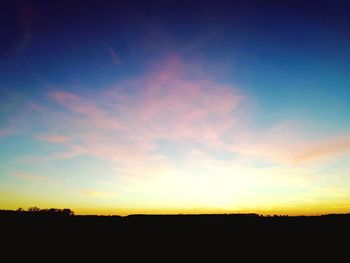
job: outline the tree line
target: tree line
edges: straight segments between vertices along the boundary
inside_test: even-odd
[[[74,216],[74,212],[70,209],[66,208],[62,209],[58,208],[52,208],[46,209],[48,208],[42,209],[35,206],[27,209],[19,208],[16,210],[0,210],[0,214],[11,214],[34,215],[38,215],[67,216]]]

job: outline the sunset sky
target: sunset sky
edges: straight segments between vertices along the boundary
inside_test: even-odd
[[[76,214],[205,213],[317,214],[350,212],[350,4],[344,1],[98,1],[3,1],[0,11],[0,209],[14,209],[35,206],[42,208],[71,208]]]

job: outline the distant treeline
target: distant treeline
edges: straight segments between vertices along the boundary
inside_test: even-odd
[[[33,215],[62,216],[74,216],[74,212],[70,209],[66,208],[62,209],[57,208],[41,209],[37,207],[31,207],[26,210],[22,208],[18,208],[17,210],[0,210],[0,216],[3,215],[19,215],[17,216],[24,215]]]
[[[262,215],[255,213],[234,213],[232,214],[133,214],[126,216],[113,215],[109,216],[87,215],[79,215],[74,217],[87,218],[122,218],[130,220],[159,220],[186,219],[184,220],[193,219],[195,220],[200,219],[207,219],[214,220],[219,219],[224,220],[231,219],[238,220],[242,219],[243,220],[287,220],[330,219],[342,219],[350,220],[350,213],[338,214],[326,214],[315,216],[299,216],[277,215]],[[71,217],[75,215],[71,209],[67,208],[62,209],[58,208],[48,208],[42,209],[35,206],[27,209],[19,208],[16,210],[0,210],[0,216],[14,216],[18,217],[25,216],[60,216]]]

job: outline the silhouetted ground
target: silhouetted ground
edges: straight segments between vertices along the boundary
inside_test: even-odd
[[[24,249],[28,247],[39,250],[44,248],[55,253],[65,253],[70,250],[83,257],[97,252],[100,258],[107,254],[115,254],[117,258],[122,254],[132,258],[150,255],[165,255],[165,259],[176,258],[181,255],[180,261],[187,262],[185,255],[191,254],[203,259],[203,255],[213,252],[216,263],[221,254],[242,255],[249,261],[257,256],[262,260],[277,258],[284,262],[292,259],[304,262],[307,257],[314,262],[316,258],[328,259],[334,262],[335,258],[348,250],[348,239],[350,235],[350,214],[335,214],[319,216],[260,216],[256,214],[185,215],[132,215],[123,217],[119,216],[75,216],[71,213],[49,212],[24,212],[0,210],[0,231],[2,239],[8,247]],[[278,255],[283,254],[283,259]]]
[[[0,210],[0,222],[2,227],[6,227],[6,230],[37,231],[53,229],[61,229],[62,232],[68,231],[87,230],[91,233],[102,231],[114,232],[132,234],[132,233],[157,234],[167,233],[175,235],[185,231],[186,234],[202,235],[209,234],[218,236],[223,235],[252,234],[278,234],[286,233],[293,235],[301,231],[307,232],[318,231],[325,233],[334,231],[339,229],[343,232],[348,230],[350,226],[350,214],[331,214],[319,216],[261,216],[257,214],[216,214],[186,215],[131,215],[123,217],[121,216],[96,216],[92,215],[84,216],[74,216],[74,213],[68,209],[59,211],[47,210],[34,211],[36,212]]]

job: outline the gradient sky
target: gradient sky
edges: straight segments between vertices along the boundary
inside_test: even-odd
[[[342,1],[86,1],[3,1],[0,13],[0,209],[67,207],[79,214],[184,213],[220,213],[253,212],[265,214],[314,214],[350,212],[350,5]]]

